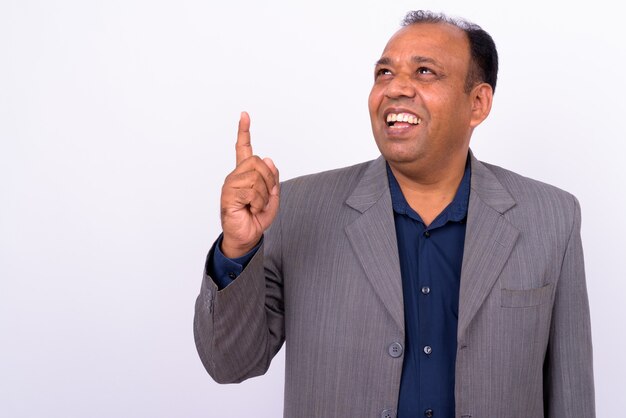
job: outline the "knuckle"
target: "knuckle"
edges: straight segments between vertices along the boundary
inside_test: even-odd
[[[245,164],[244,163],[248,166],[251,165],[255,165],[258,158],[256,155],[247,155],[241,162],[241,164]]]
[[[240,166],[237,166],[237,168],[228,174],[225,179],[225,183],[231,183],[236,180],[240,178],[243,173],[245,173],[245,169]]]
[[[254,172],[255,171],[245,170],[241,169],[243,170],[238,170],[232,173],[231,176],[231,182],[245,182],[248,178],[248,181],[250,177]]]
[[[255,170],[262,171],[265,166],[265,164],[263,160],[257,155],[253,155],[251,158],[254,163]]]

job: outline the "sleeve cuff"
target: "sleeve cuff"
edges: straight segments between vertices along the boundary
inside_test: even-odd
[[[241,273],[260,247],[263,239],[248,253],[238,258],[228,258],[221,252],[220,247],[223,237],[221,234],[210,250],[207,260],[206,271],[216,284],[220,290],[224,288],[234,281]]]

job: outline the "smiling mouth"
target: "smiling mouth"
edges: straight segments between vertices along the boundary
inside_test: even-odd
[[[421,122],[421,118],[417,117],[417,116],[410,113],[403,112],[401,113],[388,113],[386,119],[386,123],[388,127],[406,127],[412,125],[419,125]]]

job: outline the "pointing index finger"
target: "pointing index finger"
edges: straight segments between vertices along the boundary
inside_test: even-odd
[[[251,143],[250,132],[250,118],[248,112],[242,111],[240,117],[238,128],[236,147],[236,164],[239,165],[243,161],[253,155]]]

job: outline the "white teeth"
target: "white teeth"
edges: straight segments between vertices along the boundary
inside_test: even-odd
[[[386,122],[406,122],[411,124],[418,125],[421,123],[421,119],[416,116],[412,114],[402,112],[404,113],[389,113],[386,118]]]

